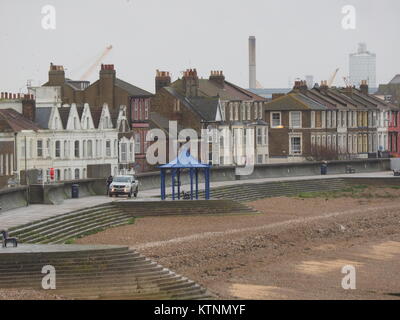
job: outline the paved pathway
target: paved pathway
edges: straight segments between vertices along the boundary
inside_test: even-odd
[[[76,199],[66,199],[63,204],[57,205],[32,205],[25,207],[7,211],[2,213],[0,212],[0,230],[55,216],[73,211],[90,207],[113,201],[135,201],[152,200],[156,201],[160,199],[154,198],[159,196],[160,191],[158,188],[144,191],[139,191],[139,197],[134,200],[123,198],[111,198],[104,196],[95,196]],[[322,176],[318,175],[308,176],[282,177],[278,178],[269,178],[244,180],[212,182],[212,187],[218,187],[239,184],[268,182],[279,181],[302,180],[313,179],[320,179],[346,177],[392,177],[393,173],[390,171],[382,171],[380,172],[361,173],[349,175],[347,174],[342,174]],[[190,185],[183,185],[180,190],[190,190]],[[204,184],[200,182],[199,187],[200,189],[204,188]]]

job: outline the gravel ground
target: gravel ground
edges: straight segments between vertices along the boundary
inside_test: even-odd
[[[66,298],[56,295],[51,294],[43,291],[40,291],[28,289],[0,289],[0,300],[65,300]]]
[[[291,197],[269,198],[249,203],[262,213],[254,215],[155,217],[135,220],[135,224],[111,229],[78,240],[77,243],[94,244],[118,244],[129,245],[163,265],[204,285],[221,298],[230,299],[398,299],[400,295],[400,277],[398,273],[400,265],[400,190],[367,188],[354,197],[337,195],[333,198],[309,198],[303,199]],[[348,263],[356,268],[357,290],[344,290],[341,286],[343,275],[340,270]]]

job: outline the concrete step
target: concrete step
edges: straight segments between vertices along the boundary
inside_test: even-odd
[[[50,227],[54,231],[66,226],[74,225],[77,223],[81,223],[87,221],[91,221],[95,218],[100,218],[109,216],[112,214],[118,214],[119,212],[113,208],[106,210],[101,210],[92,214],[88,215],[74,215],[74,217],[64,217],[63,219],[59,219],[53,222],[49,222],[43,225],[34,225],[30,226],[29,230],[23,230],[11,233],[12,235],[20,238],[24,238],[28,240],[36,235],[34,234],[39,234],[43,231],[47,231]]]
[[[21,242],[34,243],[46,243],[42,240],[51,239],[56,239],[60,236],[66,235],[72,232],[73,233],[84,228],[97,226],[108,222],[126,220],[130,219],[124,214],[116,214],[112,215],[101,216],[97,219],[80,221],[74,222],[74,224],[68,224],[67,222],[65,226],[61,226],[57,228],[54,228],[50,225],[48,230],[43,230],[35,236],[26,238],[23,236],[20,238]]]

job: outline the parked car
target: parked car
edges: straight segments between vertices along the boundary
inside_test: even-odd
[[[111,198],[114,194],[115,196],[122,195],[128,195],[128,197],[132,197],[132,195],[137,198],[138,190],[138,185],[139,185],[138,181],[134,176],[130,175],[122,175],[120,176],[115,176],[109,188],[109,195]]]

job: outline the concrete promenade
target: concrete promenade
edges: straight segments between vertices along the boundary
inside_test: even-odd
[[[45,205],[39,204],[7,211],[2,213],[0,210],[0,230],[17,226],[36,221],[74,211],[91,207],[114,201],[145,201],[143,200],[156,201],[160,193],[160,188],[143,191],[139,190],[139,195],[137,199],[117,198],[110,198],[106,196],[95,196],[76,199],[68,199],[59,205]],[[386,178],[393,177],[392,171],[381,171],[379,172],[373,172],[353,174],[336,174],[323,176],[319,175],[275,178],[269,178],[245,180],[214,182],[211,183],[211,188],[233,185],[242,184],[297,180],[322,179],[349,177],[353,178],[364,177],[379,177]],[[191,186],[182,184],[181,190],[189,191]],[[204,184],[200,183],[199,187],[201,191],[204,187]],[[170,193],[168,189],[166,193]]]

